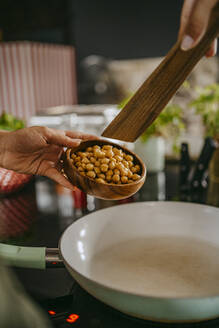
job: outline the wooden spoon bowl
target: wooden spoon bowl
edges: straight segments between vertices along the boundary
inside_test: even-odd
[[[126,148],[119,145],[115,143],[110,142],[106,140],[96,139],[98,140],[90,140],[84,141],[77,147],[66,150],[63,161],[64,172],[68,178],[73,184],[84,192],[88,194],[102,199],[115,200],[123,199],[129,197],[137,192],[142,186],[145,180],[146,176],[146,169],[144,164],[142,160],[135,154]],[[104,183],[98,183],[93,179],[86,176],[81,175],[77,168],[73,165],[71,157],[72,154],[78,151],[84,151],[88,147],[93,146],[96,145],[102,146],[105,145],[111,145],[116,148],[120,149],[128,155],[132,155],[134,159],[134,163],[140,165],[141,170],[139,174],[141,179],[126,184]]]

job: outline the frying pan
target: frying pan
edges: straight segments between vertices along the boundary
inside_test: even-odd
[[[207,320],[219,316],[219,209],[211,206],[179,202],[142,202],[115,206],[89,214],[69,226],[62,235],[59,244],[59,252],[53,250],[54,256],[48,258],[48,254],[52,252],[43,248],[30,248],[0,244],[0,255],[13,265],[39,268],[46,268],[46,261],[51,264],[63,261],[67,269],[73,277],[85,290],[98,299],[116,309],[129,315],[144,319],[151,319],[156,321],[181,322],[189,322]]]

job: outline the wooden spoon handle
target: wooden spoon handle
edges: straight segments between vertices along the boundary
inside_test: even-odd
[[[102,135],[107,137],[134,142],[157,117],[197,63],[205,54],[213,40],[219,35],[219,2],[212,11],[207,30],[205,34],[197,46],[187,51],[182,51],[180,47],[181,41],[179,39],[161,63],[143,84],[123,109],[105,130]]]

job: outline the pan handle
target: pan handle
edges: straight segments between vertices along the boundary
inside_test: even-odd
[[[12,265],[17,267],[36,268],[41,269],[45,269],[46,265],[45,260],[46,247],[25,247],[13,245],[4,244],[0,243],[0,258],[4,258],[3,259],[7,264]]]
[[[59,256],[59,250],[57,249],[41,247],[27,247],[12,245],[4,244],[0,243],[0,256],[7,264],[18,267],[44,269],[47,267],[62,267],[64,266],[63,262]]]

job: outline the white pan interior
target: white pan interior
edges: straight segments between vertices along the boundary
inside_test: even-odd
[[[86,216],[73,224],[64,232],[60,242],[60,251],[66,263],[75,271],[86,278],[113,289],[133,294],[160,297],[180,298],[189,297],[198,297],[219,295],[219,208],[189,203],[175,202],[142,202],[116,206],[95,212]]]

